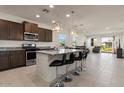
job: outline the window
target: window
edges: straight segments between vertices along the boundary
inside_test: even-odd
[[[59,36],[59,42],[63,47],[65,44],[66,35],[64,33],[60,33]]]

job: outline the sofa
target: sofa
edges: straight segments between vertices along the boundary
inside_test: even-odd
[[[101,46],[95,46],[92,50],[93,53],[100,53]]]

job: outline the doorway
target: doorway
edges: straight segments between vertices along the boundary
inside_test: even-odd
[[[106,53],[113,53],[113,44],[114,38],[112,37],[102,37],[101,41],[102,39],[101,52]]]

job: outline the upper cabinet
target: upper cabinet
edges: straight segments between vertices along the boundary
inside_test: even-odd
[[[41,28],[38,28],[39,41],[44,42],[45,42],[45,29]]]
[[[0,19],[0,40],[23,40],[23,25],[19,23],[12,22]]]
[[[52,30],[47,29],[45,30],[46,42],[52,42]]]
[[[19,23],[11,22],[10,23],[10,40],[23,40],[23,25]]]
[[[36,24],[32,24],[32,33],[38,33],[38,25]]]
[[[24,32],[37,33],[38,33],[38,25],[36,24],[24,21],[23,23],[24,31]]]
[[[24,21],[23,24],[14,22],[8,21],[1,19],[0,20],[0,40],[24,40],[24,32],[34,33],[38,33],[39,41],[44,42],[52,42],[52,30],[42,28],[38,28],[38,25],[33,23],[27,22]]]
[[[9,22],[4,20],[0,19],[0,40],[9,40]]]
[[[38,32],[40,33],[38,33],[39,37],[39,41],[44,42],[52,42],[52,30],[41,28],[40,27]]]

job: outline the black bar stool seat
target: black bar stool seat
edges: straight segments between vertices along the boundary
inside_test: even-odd
[[[77,57],[75,57],[75,61],[79,61],[83,59],[82,52],[79,52],[79,56]]]
[[[54,60],[49,66],[51,67],[62,66],[63,64],[62,60]]]
[[[64,62],[65,64],[66,58],[66,54],[63,54],[63,56],[62,60],[55,60],[48,66],[52,67],[56,67],[56,80],[58,77],[58,68],[59,66],[63,66]],[[51,87],[64,87],[64,83],[60,80],[57,80],[55,83],[51,83],[50,86]]]
[[[63,80],[65,82],[71,82],[72,81],[72,77],[73,76],[69,75],[68,71],[69,72],[68,68],[69,70],[69,65],[74,63],[75,56],[76,55],[72,53],[71,52],[70,57],[69,59],[65,61],[64,65],[66,65],[66,72],[65,76]]]
[[[73,75],[77,76],[80,75],[79,72],[79,70],[77,66],[77,61],[82,61],[83,57],[82,50],[81,52],[80,50],[79,55],[77,58],[76,56],[74,60],[76,61],[75,68]],[[80,66],[80,71],[82,71],[82,68]]]

